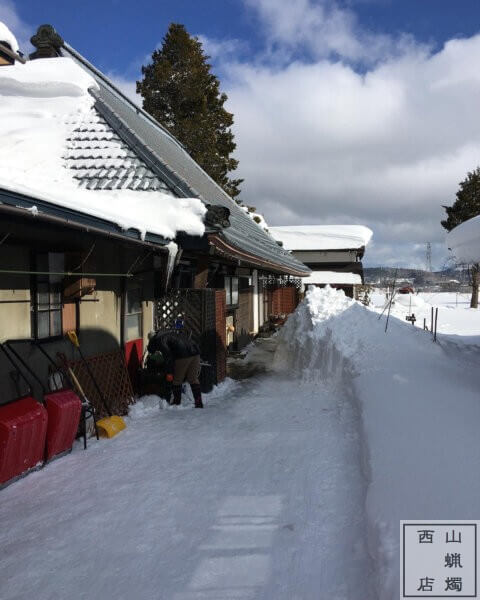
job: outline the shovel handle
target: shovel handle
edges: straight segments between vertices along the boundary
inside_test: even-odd
[[[85,402],[89,402],[82,388],[80,383],[74,373],[70,366],[66,357],[64,353],[57,352],[57,355],[64,365],[65,369],[67,370],[72,381],[81,395]]]
[[[80,347],[78,337],[75,331],[72,330],[67,332],[67,336],[72,344],[77,348],[79,349]]]

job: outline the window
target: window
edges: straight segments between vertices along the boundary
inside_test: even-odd
[[[34,297],[32,319],[33,338],[40,339],[52,337],[61,336],[63,331],[62,326],[62,296],[64,264],[64,255],[61,253],[45,253],[36,255],[35,266],[35,271],[44,273],[35,277],[33,297]],[[56,275],[48,273],[57,273]]]
[[[239,282],[238,277],[225,277],[225,284],[224,284],[226,292],[226,302],[227,306],[234,306],[238,305],[238,298]]]
[[[125,332],[125,340],[131,340],[141,338],[143,337],[143,317],[142,312],[141,289],[137,287],[127,289],[126,296]]]

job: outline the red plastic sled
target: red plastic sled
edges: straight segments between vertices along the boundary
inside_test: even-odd
[[[0,485],[5,483],[43,462],[47,428],[47,410],[31,396],[27,396],[0,407]]]

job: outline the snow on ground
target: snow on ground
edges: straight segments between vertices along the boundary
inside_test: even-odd
[[[456,341],[469,344],[480,344],[480,310],[470,308],[470,293],[444,292],[434,293],[404,294],[396,294],[391,310],[391,315],[405,322],[405,317],[413,312],[417,320],[415,326],[423,329],[424,319],[428,328],[431,329],[431,308],[438,308],[437,332],[456,337]],[[387,302],[385,293],[375,292],[371,298],[371,309],[382,312]]]
[[[358,506],[358,511],[366,510],[369,550],[373,560],[377,597],[383,600],[397,599],[399,592],[399,523],[401,519],[476,519],[480,502],[480,484],[476,475],[480,467],[480,440],[478,432],[480,423],[479,374],[480,347],[455,344],[451,336],[439,336],[439,343],[434,344],[429,334],[395,318],[391,319],[389,330],[385,334],[385,318],[344,297],[342,293],[328,288],[324,290],[313,289],[294,315],[290,317],[281,335],[277,356],[277,367],[280,372],[300,372],[304,381],[336,382],[350,394],[361,415],[360,439],[368,486],[366,506]]]
[[[363,513],[366,488],[359,457],[358,412],[348,395],[334,394],[329,386],[306,384],[301,390],[287,373],[282,377],[266,375],[239,383],[228,381],[208,396],[205,410],[170,407],[159,411],[157,398],[148,398],[135,407],[127,429],[111,440],[91,441],[86,453],[77,446],[74,452],[0,492],[0,597],[4,600],[38,598],[47,600],[108,600],[293,599],[373,599]]]
[[[197,411],[186,397],[181,407],[167,407],[155,397],[146,397],[132,409],[126,430],[111,440],[92,441],[85,453],[78,444],[73,453],[0,491],[0,583],[2,600],[44,599],[167,600],[231,599],[300,600],[397,600],[399,592],[399,519],[476,519],[480,502],[480,456],[479,347],[456,344],[453,338],[441,335],[435,345],[428,334],[394,317],[384,333],[385,318],[331,289],[314,289],[266,348],[263,358],[261,346],[253,347],[246,360],[253,356],[270,371],[239,382],[228,380],[206,398],[206,409]]]

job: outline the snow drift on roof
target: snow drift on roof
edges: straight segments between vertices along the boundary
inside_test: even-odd
[[[172,239],[181,230],[193,235],[202,235],[204,231],[203,216],[207,210],[198,198],[177,198],[162,191],[96,190],[81,189],[74,178],[74,171],[66,167],[64,157],[71,134],[93,110],[94,99],[88,90],[99,86],[90,75],[70,58],[47,58],[0,68],[0,94],[2,109],[0,113],[0,187],[107,220],[126,230],[132,228],[138,230],[143,238],[147,231]]]
[[[348,285],[361,285],[362,282],[359,274],[348,272],[320,271],[313,271],[311,275],[302,279],[302,283],[306,286],[310,284],[325,284]]]
[[[457,262],[462,263],[475,263],[480,262],[480,216],[476,216],[455,227],[452,231],[447,234],[446,241],[448,248],[452,250],[454,256]]]
[[[277,240],[283,242],[283,248],[290,250],[325,250],[358,249],[367,245],[372,236],[372,232],[368,227],[357,225],[328,225],[294,226],[290,226],[270,227],[270,233]]]
[[[11,48],[14,52],[18,53],[19,47],[16,39],[14,35],[4,23],[0,22],[0,42],[5,42],[9,44]]]

